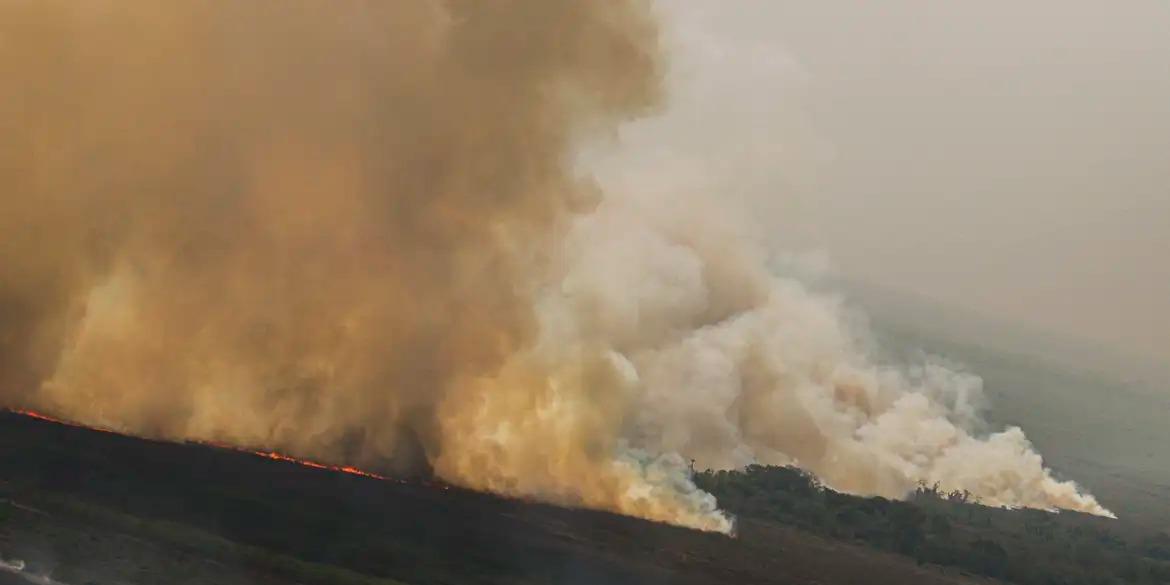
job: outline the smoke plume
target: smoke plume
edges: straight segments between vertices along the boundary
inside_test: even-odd
[[[840,490],[900,497],[921,481],[967,490],[993,504],[1106,512],[1073,485],[1053,479],[1018,428],[981,438],[972,432],[978,380],[934,365],[899,369],[874,363],[835,303],[769,272],[763,253],[737,236],[740,228],[697,206],[638,206],[631,197],[606,197],[573,167],[574,147],[660,105],[662,67],[655,24],[645,1],[456,0],[411,2],[174,0],[11,0],[0,10],[0,172],[0,403],[44,409],[75,420],[149,436],[214,440],[375,467],[426,465],[448,481],[479,489],[598,508],[711,530],[730,531],[731,523],[691,481],[683,453],[701,466],[732,467],[751,462],[799,464]]]

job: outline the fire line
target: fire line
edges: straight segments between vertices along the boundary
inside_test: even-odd
[[[336,465],[305,459],[298,458],[273,451],[257,450],[220,443],[207,441],[188,441],[189,443],[247,454],[272,460],[294,464],[309,468],[349,474],[382,481],[389,481],[405,484],[410,483],[404,480],[388,477],[352,466]],[[35,411],[26,409],[11,408],[6,410],[11,413],[55,424],[124,436],[131,436],[111,429],[91,426],[61,419]],[[425,481],[423,485],[448,491],[449,486]]]

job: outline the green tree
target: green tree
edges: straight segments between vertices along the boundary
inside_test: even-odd
[[[923,528],[926,520],[925,514],[915,506],[908,504],[900,504],[892,508],[889,518],[892,525],[895,550],[905,554],[911,554],[919,548],[924,539],[925,533]]]
[[[930,533],[935,537],[943,539],[950,539],[952,532],[951,522],[943,514],[932,514],[930,522]]]

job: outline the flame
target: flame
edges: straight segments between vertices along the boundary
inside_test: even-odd
[[[95,427],[89,426],[74,422],[56,418],[46,414],[26,409],[6,409],[8,412],[60,425],[91,430],[101,432],[115,434],[122,434],[107,428]]]
[[[392,478],[351,466],[337,465],[299,458],[273,451],[249,449],[226,444],[204,441],[187,441],[193,444],[197,444],[225,450],[248,454],[276,461],[291,463],[305,467],[360,476],[383,481],[394,481],[400,483],[408,483],[402,480]]]
[[[401,479],[388,477],[374,472],[347,465],[337,465],[311,460],[299,458],[273,451],[252,449],[208,441],[187,441],[190,443],[230,451],[247,454],[271,460],[289,463],[309,468],[353,475],[383,481],[390,481],[402,484],[412,483]],[[124,436],[131,436],[112,429],[86,425],[71,421],[58,418],[36,411],[25,409],[6,409],[11,413],[59,425]],[[432,482],[418,482],[428,487],[446,490],[450,489],[449,485]]]

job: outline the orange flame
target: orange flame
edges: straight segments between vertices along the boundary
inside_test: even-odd
[[[245,453],[277,461],[292,463],[306,467],[355,475],[385,481],[396,481],[403,484],[407,482],[350,466],[335,465],[298,458],[272,451],[254,450],[223,444],[204,442],[196,442],[208,446]]]
[[[48,415],[30,410],[22,409],[7,409],[9,412],[20,415],[56,424],[114,434],[120,434],[112,430],[104,428],[87,426],[82,424],[52,417]]]
[[[191,443],[258,456],[272,460],[290,463],[310,468],[349,474],[384,481],[392,481],[404,484],[409,483],[396,478],[392,478],[351,466],[336,465],[298,458],[272,451],[257,450],[230,445],[204,441],[191,441]],[[24,409],[7,409],[9,412],[43,421],[66,426],[126,436],[126,434],[107,428],[94,427],[67,420],[60,419],[35,411]],[[424,482],[423,485],[445,490],[449,489],[448,485]]]

